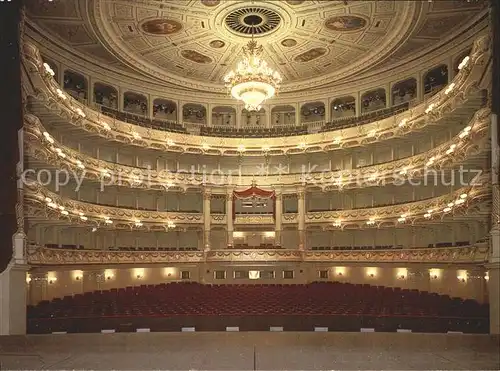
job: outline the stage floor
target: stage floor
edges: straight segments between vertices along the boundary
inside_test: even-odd
[[[395,333],[305,333],[292,332],[206,333],[126,333],[104,334],[37,335],[0,337],[0,355],[1,369],[92,369],[105,370],[109,369],[138,370],[144,369],[227,370],[282,370],[383,369],[411,370],[440,369],[460,369],[473,370],[500,369],[500,337],[485,335]]]

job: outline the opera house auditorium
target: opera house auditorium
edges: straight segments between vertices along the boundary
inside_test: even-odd
[[[498,3],[485,0],[365,1],[288,0],[284,1],[196,0],[0,0],[2,108],[1,167],[0,334],[0,349],[0,365],[13,369],[500,369],[500,225],[498,97]]]

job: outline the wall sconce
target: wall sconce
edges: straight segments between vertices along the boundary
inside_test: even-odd
[[[442,273],[441,274],[441,269],[429,269],[429,274],[431,279],[436,280],[440,278]]]
[[[48,273],[47,274],[47,280],[48,284],[53,284],[57,281],[57,277],[55,273],[54,272],[50,272]]]
[[[31,275],[27,274],[26,277],[26,283],[29,284],[30,284],[30,283],[32,280]]]
[[[114,271],[110,269],[106,269],[104,272],[104,276],[106,280],[110,280],[114,278]]]
[[[133,268],[133,273],[132,277],[134,277],[138,279],[143,279],[145,276],[145,272],[144,268],[135,268],[134,270]]]
[[[377,272],[376,268],[366,268],[366,272],[367,276],[371,278],[375,278],[377,274]]]
[[[83,271],[79,270],[76,270],[72,272],[72,276],[74,280],[79,281],[83,278]]]
[[[467,280],[467,271],[465,270],[459,270],[457,273],[457,278],[460,282],[465,283]]]
[[[399,268],[397,272],[397,278],[401,280],[405,280],[408,274],[408,272],[406,268]]]
[[[346,268],[344,267],[335,267],[335,274],[340,277],[343,277],[346,272]]]

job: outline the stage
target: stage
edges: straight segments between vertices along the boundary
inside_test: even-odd
[[[343,369],[450,369],[484,370],[500,368],[499,337],[487,335],[392,333],[251,332],[247,333],[239,332],[228,333],[200,332],[194,333],[131,333],[97,334],[41,335],[0,337],[0,357],[2,369],[118,369],[137,370],[141,369],[232,370],[277,370],[281,369],[310,370]]]

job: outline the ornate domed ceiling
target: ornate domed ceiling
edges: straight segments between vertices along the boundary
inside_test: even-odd
[[[45,3],[39,0],[27,0],[28,16],[38,32],[47,32],[89,60],[114,69],[132,70],[141,75],[165,83],[207,91],[224,91],[222,77],[237,64],[241,49],[253,34],[264,47],[264,57],[273,68],[278,70],[284,78],[282,91],[291,91],[320,86],[336,80],[346,79],[371,70],[389,60],[393,62],[401,61],[413,54],[437,46],[466,25],[484,9],[486,1],[445,0],[433,1],[365,1],[301,0],[273,1],[208,0],[76,0]]]

